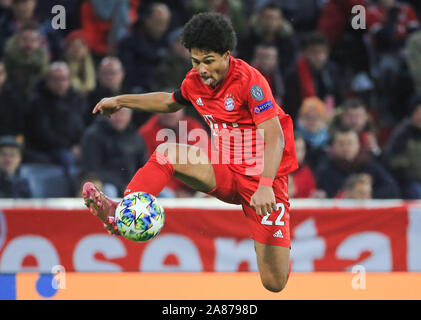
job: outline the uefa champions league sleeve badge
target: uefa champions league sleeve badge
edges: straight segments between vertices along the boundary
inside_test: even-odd
[[[251,96],[257,101],[262,101],[264,98],[264,92],[262,88],[258,85],[253,85],[250,89]]]

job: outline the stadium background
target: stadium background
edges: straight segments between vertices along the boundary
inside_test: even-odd
[[[414,115],[421,105],[419,60],[421,56],[419,22],[421,7],[417,1],[398,1],[388,10],[380,10],[375,5],[392,1],[345,0],[259,1],[163,1],[157,6],[154,1],[93,1],[2,0],[0,4],[0,141],[0,168],[0,299],[92,299],[312,299],[419,299],[421,280],[421,210],[419,205],[421,174],[419,165],[420,121]],[[117,198],[130,177],[152,150],[156,131],[161,127],[178,128],[178,120],[187,120],[189,129],[206,126],[202,119],[189,110],[172,118],[156,118],[144,113],[127,114],[111,121],[91,116],[90,111],[101,97],[124,93],[139,93],[154,90],[170,91],[178,87],[191,63],[179,44],[180,28],[196,12],[212,10],[227,14],[232,20],[239,38],[238,48],[233,54],[253,64],[267,77],[277,100],[293,118],[306,150],[300,175],[291,175],[292,275],[286,289],[278,295],[266,293],[260,284],[254,260],[252,243],[238,207],[223,204],[214,199],[206,199],[174,181],[159,197],[167,212],[167,223],[161,235],[150,243],[138,245],[108,235],[83,206],[79,194],[82,181],[92,179]],[[323,163],[339,164],[332,155],[336,132],[347,121],[359,138],[358,155],[340,179]],[[354,5],[364,5],[367,13],[366,29],[352,28]],[[64,29],[58,29],[53,20],[58,11],[51,12],[56,4],[65,9]],[[94,149],[89,142],[101,138],[102,150]],[[135,151],[130,153],[123,147],[130,144]],[[97,161],[100,154],[109,161]],[[143,293],[137,287],[146,287]]]

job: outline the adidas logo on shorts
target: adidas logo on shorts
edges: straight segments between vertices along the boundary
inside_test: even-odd
[[[280,228],[276,233],[273,234],[273,237],[283,238],[283,234]]]

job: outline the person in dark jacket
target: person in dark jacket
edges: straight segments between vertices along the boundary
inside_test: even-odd
[[[282,10],[275,2],[271,1],[260,8],[256,14],[250,19],[251,23],[250,27],[244,35],[240,35],[237,49],[238,53],[238,57],[250,63],[252,61],[257,45],[273,46],[277,48],[279,59],[279,71],[284,75],[291,66],[294,66],[298,50],[298,41],[291,24],[283,15]]]
[[[80,94],[73,90],[71,86],[70,73],[67,64],[63,62],[54,62],[49,68],[45,80],[39,84],[36,94],[32,97],[25,127],[26,145],[33,157],[44,160],[39,162],[48,162],[61,165],[68,171],[76,168],[80,152],[79,143],[85,128],[83,116],[87,107],[86,99]]]
[[[166,35],[169,25],[171,17],[171,13],[169,9],[165,4],[154,3],[145,9],[144,14],[133,27],[133,31],[120,41],[118,47],[118,56],[121,60],[126,71],[126,81],[128,86],[136,93],[140,93],[150,91],[156,79],[157,74],[157,70],[156,66],[160,64],[168,51],[169,47]]]
[[[31,198],[31,193],[28,181],[20,175],[20,167],[22,159],[22,153],[21,146],[13,136],[1,136],[0,139],[0,198]]]
[[[344,88],[343,82],[340,73],[340,68],[336,63],[329,59],[330,49],[327,38],[322,34],[318,32],[314,32],[304,35],[301,44],[301,53],[294,67],[290,69],[285,76],[286,93],[284,102],[285,110],[295,120],[300,106],[303,100],[308,97],[316,96],[325,102],[328,113],[331,114],[335,106],[342,100]]]
[[[421,199],[421,94],[414,97],[411,104],[411,108],[410,117],[401,121],[394,131],[385,149],[384,157],[385,162],[401,186],[403,199]]]
[[[18,97],[18,95],[11,85],[7,80],[7,73],[4,62],[0,60],[0,136],[6,135],[10,135],[14,136],[21,135],[23,136],[24,124],[24,101]]]
[[[320,163],[315,172],[316,180],[319,188],[325,190],[329,198],[335,197],[343,189],[345,181],[350,175],[358,173],[365,173],[370,174],[373,180],[373,198],[381,199],[396,198],[400,198],[400,190],[395,180],[389,172],[385,169],[381,163],[371,157],[368,153],[360,152],[360,145],[358,135],[356,131],[348,128],[343,128],[337,130],[333,135],[333,140],[329,156],[326,161]]]
[[[82,168],[84,172],[88,172],[95,175],[105,183],[114,185],[118,191],[118,196],[122,196],[125,188],[138,169],[145,164],[148,158],[146,146],[144,141],[131,124],[132,110],[125,108],[112,115],[109,119],[104,117],[100,118],[89,126],[82,138]]]

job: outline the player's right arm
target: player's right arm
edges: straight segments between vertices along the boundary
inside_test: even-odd
[[[106,116],[109,116],[124,107],[136,110],[154,113],[168,113],[175,112],[186,106],[177,102],[176,102],[171,93],[161,92],[152,92],[154,93],[136,94],[131,94],[119,95],[114,97],[104,98],[100,101],[97,104],[91,113],[100,113]]]

